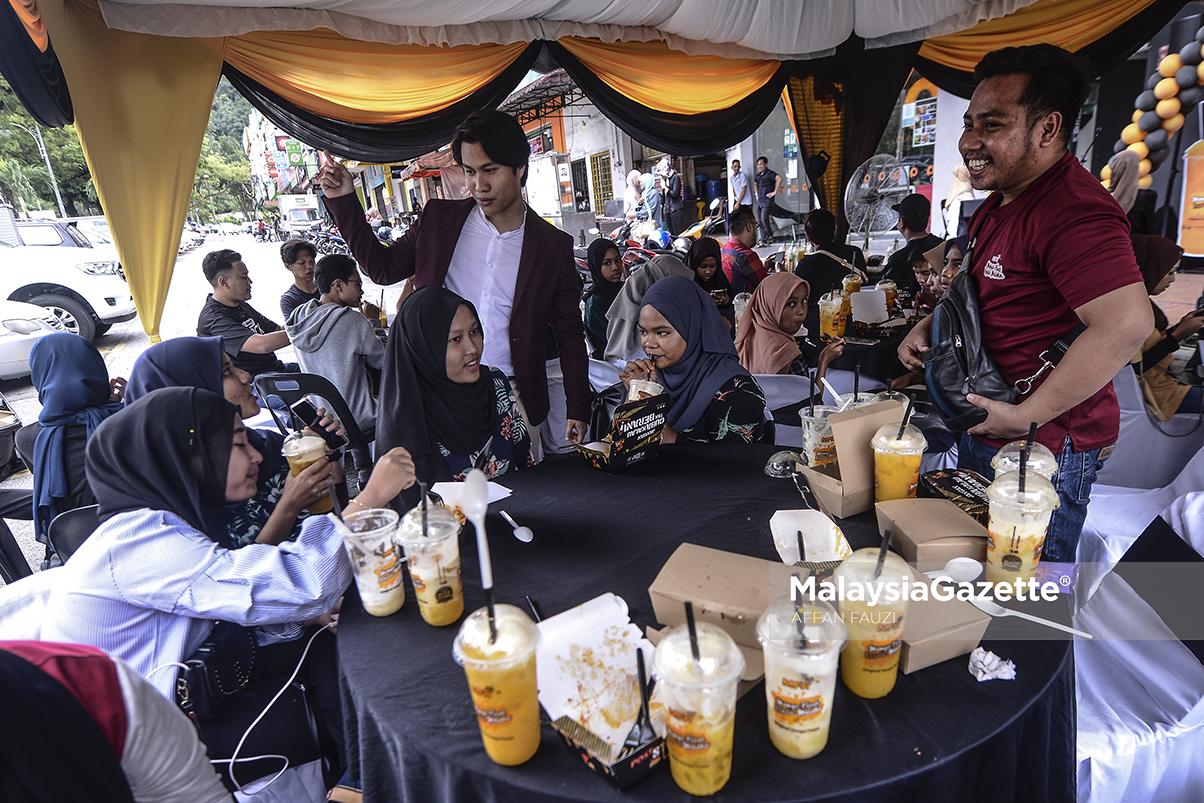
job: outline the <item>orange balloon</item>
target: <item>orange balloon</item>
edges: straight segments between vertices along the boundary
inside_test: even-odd
[[[1146,159],[1150,151],[1149,147],[1142,141],[1133,143],[1128,146],[1127,150],[1134,152],[1139,156],[1139,159]]]
[[[1204,84],[1204,60],[1197,67],[1198,83]]]
[[[1139,178],[1138,183],[1139,187],[1143,189],[1149,189],[1152,185],[1152,176],[1148,175],[1144,175]]]
[[[1155,96],[1160,100],[1164,100],[1173,97],[1177,94],[1179,88],[1177,82],[1172,78],[1164,78],[1155,85],[1154,92]]]
[[[1163,77],[1172,77],[1183,65],[1178,53],[1168,55],[1161,60],[1158,70]]]
[[[1158,116],[1164,120],[1169,119],[1179,113],[1183,105],[1178,97],[1174,97],[1159,101],[1155,110]]]
[[[1162,127],[1169,132],[1176,132],[1185,124],[1185,117],[1183,113],[1179,113],[1164,122]]]
[[[1136,123],[1132,123],[1122,128],[1121,139],[1127,145],[1143,140],[1146,134],[1141,130]]]
[[[1138,109],[1134,111],[1130,121],[1136,124],[1145,113],[1142,110]]]
[[[1105,164],[1101,170],[1100,176],[1103,182],[1106,183],[1110,181],[1111,173],[1111,169],[1109,164]]]
[[[1139,176],[1146,176],[1152,171],[1152,164],[1149,159],[1142,159],[1139,164]]]

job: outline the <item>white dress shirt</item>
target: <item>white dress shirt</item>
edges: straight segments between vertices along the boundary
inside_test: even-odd
[[[464,224],[451,260],[444,284],[446,288],[473,303],[479,315],[484,335],[484,347],[480,363],[497,368],[508,376],[514,376],[510,345],[510,318],[514,301],[519,263],[522,251],[525,223],[514,231],[499,233],[480,208],[475,206]]]
[[[741,171],[735,171],[730,174],[729,181],[729,209],[734,211],[737,205],[737,199],[740,197],[743,189],[743,198],[739,200],[739,205],[751,205],[751,199],[748,190],[748,177]]]
[[[353,579],[341,537],[326,516],[312,516],[305,521],[297,541],[278,545],[252,544],[237,550],[226,550],[173,513],[144,509],[118,514],[102,524],[62,568],[47,603],[42,640],[95,645],[127,663],[166,696],[174,700],[174,667],[150,673],[164,664],[182,661],[218,620],[249,626],[290,624],[328,613]]]

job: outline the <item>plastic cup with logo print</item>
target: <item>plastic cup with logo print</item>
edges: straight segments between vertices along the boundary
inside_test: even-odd
[[[787,597],[770,605],[758,620],[757,635],[763,649],[769,735],[775,747],[787,757],[798,759],[810,758],[822,751],[828,739],[840,652],[844,647],[847,630],[835,608],[822,600],[801,602],[797,605]]]
[[[540,642],[540,631],[519,608],[499,603],[495,608],[497,636],[491,641],[487,608],[478,609],[464,621],[453,643],[453,656],[464,668],[487,755],[495,762],[504,766],[519,765],[530,759],[538,749],[540,741],[540,708],[537,694],[536,651]]]
[[[802,454],[805,465],[815,468],[837,461],[837,454],[832,426],[827,417],[838,410],[836,406],[822,405],[812,408],[803,406],[800,413],[803,447]]]
[[[886,300],[888,316],[893,315],[898,295],[898,288],[896,282],[892,280],[887,279],[877,282],[875,289],[884,291],[886,295]]]
[[[910,568],[902,558],[892,552],[887,552],[881,573],[874,578],[880,549],[872,547],[858,550],[835,569],[833,579],[839,588],[843,579],[844,595],[840,602],[840,612],[848,632],[848,639],[841,656],[841,676],[848,689],[860,697],[871,699],[883,697],[893,689],[896,681],[909,598],[903,591],[903,584],[911,580]]]
[[[430,625],[440,627],[454,623],[461,617],[464,608],[458,539],[461,529],[459,522],[451,511],[440,505],[428,504],[426,528],[424,533],[422,504],[406,513],[398,530],[398,541],[404,549],[407,564],[421,616]]]
[[[926,439],[918,428],[910,424],[904,427],[901,437],[898,424],[888,424],[881,427],[871,439],[875,462],[875,502],[915,498],[919,480],[922,455],[926,447]]]
[[[737,688],[745,663],[742,653],[728,634],[714,625],[699,622],[696,626],[699,660],[694,660],[687,626],[672,628],[657,646],[653,661],[653,668],[660,700],[666,710],[665,725],[672,778],[682,790],[693,795],[710,795],[720,790],[730,778]]]
[[[397,512],[387,509],[371,509],[348,514],[343,519],[349,533],[344,533],[344,545],[351,563],[358,591],[365,611],[374,616],[388,616],[403,607],[405,596],[401,556],[394,540],[399,518]]]
[[[997,476],[987,490],[989,506],[988,537],[984,579],[993,583],[1003,582],[1010,583],[1017,579],[1026,581],[1035,575],[1052,512],[1060,504],[1058,495],[1052,483],[1036,472],[1026,472],[1024,492],[1020,490],[1020,471],[1012,471]]]
[[[281,452],[289,464],[291,474],[296,477],[306,468],[326,456],[326,445],[323,439],[315,435],[304,435],[300,433],[292,433],[286,438]],[[334,508],[329,493],[321,499],[306,508],[309,513],[313,514],[328,513]]]
[[[842,310],[845,300],[843,295],[834,292],[823,295],[818,302],[820,314],[820,328],[821,334],[834,338],[843,337],[845,330],[845,321]]]

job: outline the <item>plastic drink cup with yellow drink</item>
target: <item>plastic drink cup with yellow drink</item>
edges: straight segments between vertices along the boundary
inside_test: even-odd
[[[888,424],[881,427],[871,439],[875,460],[875,502],[915,498],[919,479],[922,454],[926,447],[926,441],[922,432],[915,426],[908,424],[899,438],[899,424]]]
[[[898,295],[898,290],[896,282],[892,280],[886,279],[876,283],[875,289],[884,291],[886,296],[886,301],[888,316],[892,315],[894,310]]]
[[[844,336],[845,326],[842,310],[844,298],[840,293],[828,293],[821,297],[818,303],[820,314],[820,328],[821,334],[835,338]]]
[[[1052,511],[1060,504],[1055,488],[1047,479],[1033,471],[1026,471],[1024,492],[1020,492],[1020,472],[1014,471],[998,475],[987,490],[989,506],[988,537],[984,579],[993,583],[1003,582],[1010,583],[1017,579],[1026,580],[1034,576],[1046,535]]]
[[[813,408],[804,405],[800,411],[803,446],[802,454],[805,465],[814,468],[834,462],[837,458],[836,446],[831,423],[826,419],[838,410],[835,406],[821,405]]]
[[[486,752],[493,761],[506,767],[522,764],[534,755],[540,743],[540,708],[537,694],[536,653],[540,640],[539,629],[519,608],[499,603],[495,608],[497,638],[491,642],[487,608],[478,609],[464,621],[453,643],[454,658],[464,667]]]
[[[394,540],[399,516],[396,512],[388,509],[370,509],[345,515],[344,522],[349,533],[344,533],[344,545],[351,563],[358,591],[365,611],[374,616],[387,616],[399,610],[404,604],[403,560]]]
[[[444,506],[431,504],[427,506],[425,533],[423,526],[423,505],[419,504],[405,515],[398,530],[398,540],[404,550],[421,617],[430,625],[439,627],[454,623],[461,617],[464,608],[458,539],[461,527],[454,514]]]
[[[281,452],[288,462],[291,475],[296,476],[309,466],[326,456],[326,445],[323,439],[315,435],[307,435],[300,433],[293,433],[286,438]],[[328,493],[327,495],[307,508],[308,512],[312,514],[328,513],[334,508]]]
[[[850,273],[843,278],[842,283],[842,288],[845,293],[853,293],[858,292],[862,289],[863,280],[861,276],[855,273]]]
[[[763,648],[769,734],[775,747],[787,757],[799,759],[809,758],[821,752],[828,740],[839,658],[848,631],[835,608],[829,603],[819,600],[796,603],[787,598],[771,604],[758,620],[757,633]]]
[[[744,657],[730,636],[720,628],[706,623],[697,623],[697,636],[700,659],[694,662],[687,626],[679,626],[670,630],[657,646],[653,662],[659,698],[665,709],[666,740],[668,747],[672,777],[681,789],[692,795],[710,795],[720,790],[730,778],[731,769],[737,686],[744,668]]]
[[[835,569],[833,579],[839,585],[843,577],[844,594],[840,602],[840,611],[848,632],[848,640],[841,656],[841,676],[848,689],[862,698],[875,699],[884,696],[892,690],[896,681],[908,604],[904,583],[911,580],[910,568],[898,555],[888,552],[880,576],[874,578],[879,552],[879,548],[867,548],[856,551]],[[878,590],[877,604],[873,604],[873,587]]]

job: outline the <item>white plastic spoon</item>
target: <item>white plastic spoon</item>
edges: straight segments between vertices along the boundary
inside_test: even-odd
[[[994,617],[1013,616],[1029,620],[1052,628],[1088,639],[1094,639],[1091,634],[1045,619],[1023,612],[1005,608],[994,602],[980,599],[975,596],[968,600],[978,609]]]
[[[529,528],[525,526],[520,526],[505,510],[499,510],[500,515],[512,526],[514,534],[517,540],[524,543],[530,543],[533,539],[533,531]]]
[[[974,580],[982,573],[983,567],[981,563],[975,559],[964,557],[950,559],[943,569],[924,573],[929,577],[935,579],[946,576],[955,582],[969,582]]]
[[[485,520],[488,504],[488,480],[483,472],[473,468],[466,474],[461,502],[461,507],[466,517],[473,522],[476,531],[482,586],[486,601],[492,643],[496,636],[496,630],[493,594],[493,581],[491,561],[485,526]]]

